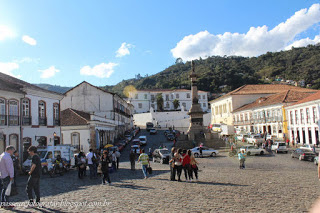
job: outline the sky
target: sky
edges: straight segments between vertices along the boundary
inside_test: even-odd
[[[101,0],[36,0],[0,0],[0,71],[31,83],[45,83],[64,86],[74,86],[85,80],[97,86],[113,85],[123,80],[134,78],[138,73],[143,76],[155,74],[174,64],[177,58],[181,58],[185,61],[216,55],[236,55],[249,57],[263,54],[269,51],[273,52],[320,42],[320,0],[270,0],[266,1],[246,0],[196,0],[163,0],[159,1],[137,0],[119,0],[115,1]]]

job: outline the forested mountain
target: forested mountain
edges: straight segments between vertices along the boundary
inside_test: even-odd
[[[320,44],[316,45],[311,45],[301,48],[293,48],[287,51],[274,52],[274,53],[269,52],[258,57],[224,56],[226,57],[214,56],[204,59],[195,60],[195,71],[199,76],[198,89],[214,93],[227,92],[237,88],[245,84],[249,84],[270,83],[278,78],[297,81],[304,80],[307,84],[311,84],[313,89],[320,89]],[[163,89],[186,88],[190,88],[190,81],[188,77],[191,67],[191,62],[183,63],[181,59],[177,59],[176,63],[163,71],[153,75],[139,79],[134,79],[124,80],[116,85],[102,87],[109,91],[117,93],[122,96],[125,86],[132,85],[138,89]]]

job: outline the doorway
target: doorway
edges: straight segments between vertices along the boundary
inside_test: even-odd
[[[306,135],[305,128],[302,128],[302,143],[305,144],[306,142]]]
[[[308,128],[308,134],[309,144],[313,144],[312,137],[312,135],[311,128]],[[315,143],[314,142],[314,144],[315,144]]]

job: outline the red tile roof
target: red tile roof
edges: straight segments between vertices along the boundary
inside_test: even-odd
[[[295,105],[304,103],[312,101],[319,100],[320,98],[320,91],[319,91],[316,93],[312,94],[297,102],[291,105]]]
[[[83,125],[87,125],[90,120],[90,114],[85,112],[72,109],[68,108],[68,109],[61,111],[61,126],[74,126]]]
[[[140,89],[136,91],[140,92],[138,91],[153,92],[191,92],[191,90],[183,89]],[[210,93],[205,91],[200,90],[197,91],[199,92],[206,93]]]
[[[304,97],[308,96],[313,93],[303,91],[291,90],[287,90],[287,91],[272,95],[265,97],[258,98],[257,100],[251,103],[245,105],[239,108],[234,110],[233,112],[237,112],[245,110],[247,110],[264,106],[274,105],[275,104],[279,104],[284,103],[282,104],[291,103],[298,102],[298,101],[303,99]]]

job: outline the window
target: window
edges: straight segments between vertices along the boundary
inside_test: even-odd
[[[144,94],[144,99],[147,99],[147,94]]]
[[[203,107],[206,107],[206,103],[203,103]]]
[[[245,121],[248,121],[248,115],[249,114],[245,113]]]
[[[166,108],[169,108],[170,107],[169,102],[166,102]]]
[[[201,99],[201,95],[198,95],[199,101]]]
[[[151,95],[151,100],[154,100],[155,98],[155,96],[153,95]]]
[[[30,117],[30,103],[29,99],[24,99],[22,103],[22,109],[23,117]]]
[[[301,124],[302,124],[306,123],[304,121],[304,116],[303,109],[300,109],[300,116]]]
[[[59,105],[58,104],[54,104],[53,107],[54,114],[54,118],[55,120],[59,120]]]
[[[4,99],[0,99],[0,125],[6,125],[6,104],[5,106],[6,101]]]
[[[190,98],[190,93],[187,93],[186,96],[188,98]]]
[[[154,103],[153,105],[152,103],[151,106],[154,110],[155,106]]]
[[[205,95],[202,95],[202,99],[205,99]]]
[[[18,101],[12,100],[10,100],[9,103],[9,125],[18,125],[19,121],[18,106]]]
[[[138,108],[142,108],[142,103],[138,103]]]
[[[310,113],[309,108],[306,108],[306,121],[309,125],[310,121]]]
[[[171,99],[174,99],[174,95],[172,93],[171,95]]]
[[[170,95],[166,94],[166,101],[169,101],[169,96]]]
[[[138,99],[138,94],[135,94],[135,99]]]
[[[231,103],[229,103],[229,112],[230,114],[232,110],[231,107]]]
[[[76,132],[75,132],[71,134],[71,144],[77,148],[79,149],[80,147],[80,134]]]
[[[186,103],[183,102],[182,105],[185,109],[186,107]]]
[[[317,116],[317,112],[316,107],[313,107],[313,123],[319,122],[316,120],[318,120]],[[0,113],[1,115],[1,111]]]
[[[295,110],[295,124],[298,124],[298,112],[299,111]]]
[[[39,103],[39,117],[41,118],[45,118],[46,116],[46,109],[45,102],[41,101]]]
[[[240,121],[243,121],[243,114],[241,114],[240,117]]]
[[[218,108],[219,107],[215,106],[215,115],[216,115],[220,114],[218,112]]]
[[[179,94],[176,94],[176,98],[179,99]]]
[[[294,112],[290,111],[290,124],[293,125],[293,113]]]

